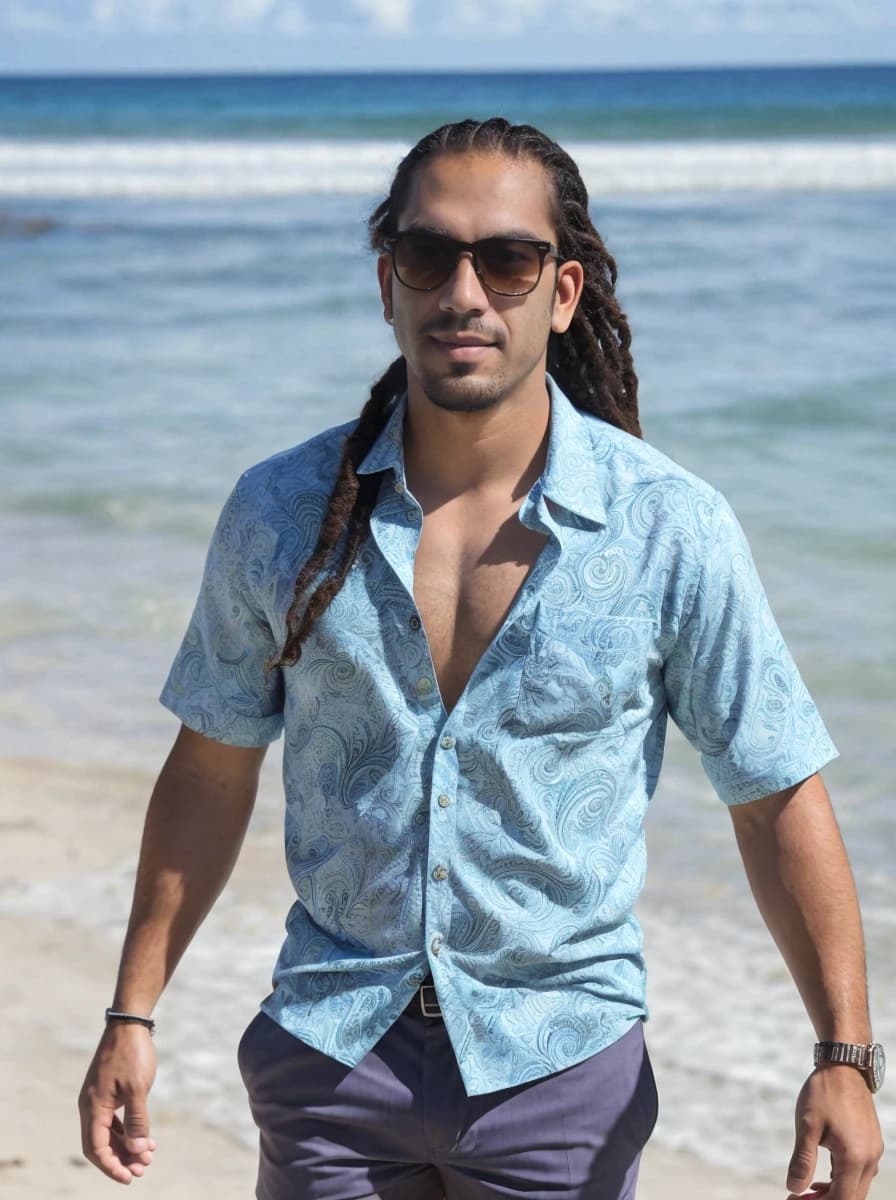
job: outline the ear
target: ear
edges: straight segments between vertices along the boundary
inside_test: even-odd
[[[377,273],[384,312],[384,318],[387,323],[392,323],[392,266],[391,257],[383,252],[377,259]]]
[[[584,269],[581,263],[575,260],[569,260],[558,266],[554,296],[551,326],[552,331],[560,334],[565,333],[571,323],[584,286]]]

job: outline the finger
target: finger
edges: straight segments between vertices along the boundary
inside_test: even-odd
[[[136,1153],[128,1149],[125,1136],[124,1125],[116,1114],[112,1119],[110,1140],[112,1148],[126,1167],[132,1170],[135,1164],[150,1165],[156,1145],[155,1139],[147,1138],[148,1148],[142,1152]]]
[[[124,1123],[124,1145],[132,1155],[140,1155],[149,1150],[149,1119],[145,1093],[131,1096],[125,1100]]]
[[[877,1161],[879,1156],[859,1146],[854,1145],[850,1148],[839,1145],[831,1150],[831,1188],[828,1200],[865,1200],[874,1177],[877,1172]]]
[[[811,1124],[806,1123],[798,1128],[794,1151],[789,1164],[786,1185],[790,1192],[799,1194],[805,1192],[809,1187],[816,1169],[819,1135]]]
[[[113,1139],[111,1113],[102,1110],[92,1118],[83,1146],[85,1156],[106,1175],[121,1183],[131,1183],[132,1172],[119,1155]]]
[[[858,1189],[862,1176],[861,1169],[851,1168],[847,1170],[838,1171],[835,1164],[832,1174],[831,1185],[827,1195],[827,1200],[858,1200]]]
[[[124,1127],[117,1115],[113,1118],[112,1127],[113,1130],[120,1138],[123,1142],[125,1136]],[[149,1151],[155,1151],[157,1147],[157,1142],[151,1135],[146,1140]]]
[[[870,1193],[871,1186],[875,1177],[878,1173],[878,1164],[875,1162],[866,1169],[861,1178],[856,1194],[856,1200],[866,1200]]]
[[[874,1162],[869,1165],[861,1179],[858,1192],[855,1195],[855,1200],[867,1200],[867,1196],[871,1194],[871,1185],[880,1168],[878,1159],[874,1159]]]

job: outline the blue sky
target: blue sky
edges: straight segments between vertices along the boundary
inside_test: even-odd
[[[896,7],[891,0],[566,0],[449,0],[179,0],[0,0],[0,72],[54,71],[396,69],[470,68],[483,69],[658,66],[763,63],[896,61]]]

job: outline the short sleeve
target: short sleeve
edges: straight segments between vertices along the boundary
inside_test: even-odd
[[[238,482],[224,506],[211,539],[198,598],[185,635],[160,696],[160,702],[190,728],[214,740],[238,746],[261,746],[276,740],[282,729],[283,692],[282,675],[278,667],[266,673],[264,664],[278,649],[267,617],[258,602],[252,584],[252,577],[262,572],[269,539],[251,505],[243,500]]]
[[[751,801],[792,786],[813,774],[839,755],[775,623],[743,532],[728,502],[717,492],[702,554],[702,563],[692,601],[664,663],[663,673],[669,714],[701,756],[704,771],[721,799],[728,805]]]

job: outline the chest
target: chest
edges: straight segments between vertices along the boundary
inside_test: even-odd
[[[518,593],[548,539],[545,535],[519,524],[516,508],[460,513],[440,510],[425,517],[415,558],[414,575],[414,597],[424,625],[443,701],[448,712],[453,708],[480,658],[499,631]]]

